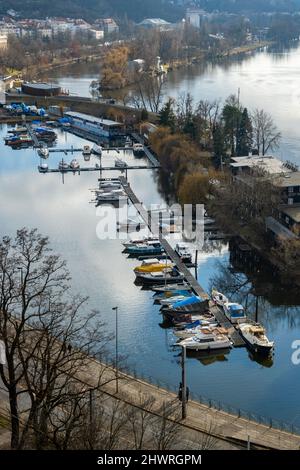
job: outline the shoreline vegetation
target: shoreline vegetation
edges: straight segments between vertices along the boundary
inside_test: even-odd
[[[241,238],[277,269],[282,282],[300,284],[300,240],[281,237],[275,243],[266,233],[266,218],[275,215],[281,202],[281,191],[273,185],[271,176],[255,167],[244,183],[239,184],[231,173],[229,165],[232,157],[246,156],[250,154],[257,155],[270,155],[279,145],[281,135],[271,117],[263,110],[249,110],[243,107],[236,95],[229,96],[223,104],[218,101],[211,102],[205,100],[195,103],[189,93],[175,101],[170,99],[162,108],[159,114],[159,127],[150,137],[150,145],[156,154],[161,164],[160,185],[166,197],[182,204],[205,204],[209,214],[215,218],[221,230]]]
[[[19,229],[13,239],[5,235],[0,241],[0,277],[2,288],[0,294],[1,315],[0,330],[2,344],[6,353],[6,365],[0,364],[0,376],[7,394],[0,407],[0,447],[15,450],[45,450],[104,449],[108,450],[125,449],[152,449],[165,450],[182,448],[183,440],[187,450],[196,447],[200,450],[209,450],[221,448],[245,448],[250,441],[252,449],[293,449],[299,447],[300,437],[296,427],[257,415],[250,414],[214,400],[196,396],[187,402],[188,413],[183,417],[179,394],[151,382],[151,378],[141,378],[127,370],[125,357],[116,355],[112,364],[112,354],[109,348],[116,338],[108,333],[99,311],[89,311],[88,298],[71,294],[71,277],[65,261],[51,249],[48,237],[41,236],[37,229]],[[10,430],[1,436],[1,427]]]

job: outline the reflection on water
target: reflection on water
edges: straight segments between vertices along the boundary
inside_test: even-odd
[[[219,99],[223,100],[240,89],[242,103],[250,109],[263,108],[272,115],[283,136],[280,149],[276,152],[280,158],[300,164],[300,143],[298,130],[300,121],[300,93],[298,84],[300,69],[300,48],[298,42],[293,42],[288,45],[272,46],[256,53],[253,52],[219,62],[198,64],[175,70],[169,74],[164,86],[165,97],[171,96],[177,98],[182,92],[190,92],[196,102],[202,99],[214,100]],[[62,87],[77,95],[90,96],[89,83],[99,78],[100,64],[76,64],[64,69],[60,69],[43,78],[58,81]],[[114,93],[114,97],[118,97],[118,93]]]
[[[96,228],[99,221],[91,197],[90,189],[97,185],[97,172],[79,175],[65,174],[64,185],[59,174],[40,175],[37,170],[39,159],[32,149],[14,151],[3,145],[2,138],[7,132],[6,125],[0,129],[0,199],[1,235],[14,233],[21,226],[37,227],[43,233],[49,235],[54,249],[66,259],[73,277],[73,290],[90,297],[90,307],[99,309],[111,332],[114,328],[113,306],[118,305],[120,330],[119,337],[120,353],[126,355],[130,366],[146,376],[177,389],[180,378],[178,350],[174,349],[175,339],[170,329],[160,327],[162,320],[158,305],[153,304],[152,292],[135,286],[133,269],[139,262],[122,254],[123,247],[120,240],[99,240],[96,235]],[[291,363],[291,343],[300,337],[300,298],[297,291],[292,297],[289,287],[276,284],[275,279],[262,272],[253,272],[244,265],[234,261],[234,250],[226,242],[207,242],[198,256],[198,280],[208,292],[213,285],[228,294],[235,301],[241,301],[251,315],[255,315],[256,295],[259,295],[259,320],[266,326],[269,337],[275,340],[275,355],[272,363],[265,363],[250,355],[246,349],[232,349],[229,354],[187,357],[187,381],[192,392],[251,411],[300,424],[300,416],[297,412],[300,383],[299,368]],[[296,87],[300,65],[300,49],[295,49],[286,53],[285,57],[277,61],[266,52],[249,56],[246,61],[235,60],[225,66],[218,64],[208,66],[204,69],[193,67],[192,71],[180,70],[170,76],[167,91],[176,94],[184,89],[192,92],[196,99],[228,96],[240,86],[245,104],[263,106],[270,112],[275,111],[278,126],[285,125],[283,150],[290,144],[289,153],[299,157],[298,120],[300,113],[297,101],[291,103],[288,98],[291,90]],[[128,173],[129,181],[140,200],[147,205],[165,203],[168,195],[156,172],[141,170]],[[59,131],[57,147],[82,147],[86,142],[77,136]],[[64,76],[65,85],[71,80],[80,95],[97,73],[96,68],[92,74],[78,77]],[[57,167],[62,156],[58,153],[50,156],[48,161],[50,167]],[[115,157],[105,153],[103,163],[111,164]],[[133,156],[123,154],[121,158],[129,162]],[[285,116],[293,117],[293,122],[286,121]],[[76,158],[83,164],[83,157],[79,154]],[[91,165],[98,161],[92,156]],[[111,171],[105,176],[116,176]]]

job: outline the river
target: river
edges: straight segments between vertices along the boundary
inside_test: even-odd
[[[8,131],[4,124],[0,130],[0,198],[1,235],[14,233],[21,226],[36,227],[44,234],[49,235],[53,248],[67,260],[72,276],[73,291],[90,296],[89,306],[99,310],[110,331],[114,331],[114,306],[119,306],[119,348],[131,369],[155,382],[176,390],[180,381],[180,358],[178,349],[174,348],[174,338],[170,329],[163,328],[158,306],[153,304],[152,293],[135,286],[133,269],[137,262],[129,259],[123,254],[121,240],[99,240],[96,235],[98,219],[89,189],[97,185],[97,174],[66,175],[64,182],[58,174],[40,175],[37,170],[38,157],[32,149],[14,151],[3,144],[2,138]],[[279,285],[265,273],[246,273],[234,262],[226,242],[217,244],[207,243],[199,255],[198,276],[200,284],[208,290],[214,285],[232,293],[234,300],[245,302],[244,292],[252,287],[259,293],[259,317],[266,327],[270,338],[275,340],[275,354],[272,361],[261,363],[251,356],[245,348],[233,349],[228,355],[210,356],[206,358],[189,357],[187,361],[187,381],[192,394],[199,395],[248,411],[253,414],[266,416],[300,426],[300,412],[298,401],[300,386],[299,366],[292,363],[292,342],[300,338],[300,300],[297,292],[293,298],[288,288]],[[300,118],[296,77],[300,66],[300,48],[278,53],[269,53],[265,51],[221,65],[196,66],[188,70],[176,70],[165,85],[166,93],[175,95],[183,90],[191,92],[196,99],[203,98],[224,97],[240,88],[242,100],[246,106],[260,106],[272,113],[283,134],[281,149],[285,157],[298,161],[298,147],[297,122]],[[138,197],[146,204],[163,202],[164,198],[158,187],[156,173],[151,170],[129,172],[129,180]],[[97,70],[84,73],[74,70],[58,79],[63,86],[79,94],[89,95],[89,81],[96,77]],[[81,146],[86,142],[71,134],[59,131],[58,147]],[[57,165],[61,155],[53,154],[50,158],[51,166]],[[251,295],[249,311],[253,316],[255,299]]]
[[[256,108],[263,109],[272,115],[276,124],[282,135],[281,147],[275,152],[280,158],[300,164],[300,144],[299,133],[300,111],[300,92],[298,83],[300,71],[300,46],[292,44],[288,47],[271,46],[258,52],[252,52],[220,62],[213,63],[209,62],[178,69],[170,73],[164,85],[164,100],[169,96],[176,98],[182,93],[191,93],[195,103],[201,99],[207,99],[212,100],[219,99],[223,102],[230,94],[237,94],[239,88],[241,103],[251,110]],[[99,79],[100,67],[96,64],[76,64],[64,69],[57,70],[50,76],[43,77],[57,81],[65,89],[78,96],[90,96],[90,81]]]

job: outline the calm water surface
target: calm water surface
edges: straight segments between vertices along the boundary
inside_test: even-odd
[[[258,108],[263,108],[272,115],[277,126],[282,133],[282,140],[280,148],[276,153],[280,158],[300,164],[300,141],[299,136],[300,114],[300,91],[299,87],[300,65],[300,46],[294,44],[289,47],[274,47],[255,53],[251,53],[220,63],[208,63],[196,65],[176,70],[168,75],[168,78],[164,86],[164,98],[171,96],[175,98],[182,93],[190,92],[196,102],[201,99],[224,100],[231,94],[237,94],[240,87],[241,102],[251,110]],[[63,70],[57,70],[52,77],[44,77],[53,80],[57,80],[63,88],[68,90],[73,94],[85,96],[90,96],[90,90],[89,85],[91,81],[99,78],[100,68],[97,64],[77,64]]]
[[[43,233],[49,235],[53,246],[67,261],[73,277],[73,290],[89,296],[91,308],[98,308],[111,331],[114,327],[114,315],[111,308],[118,304],[120,320],[120,349],[127,357],[128,365],[142,374],[171,387],[177,387],[180,380],[179,351],[173,348],[174,340],[171,330],[160,327],[161,319],[158,306],[154,305],[151,292],[142,290],[134,285],[133,268],[138,264],[121,253],[122,247],[120,240],[99,240],[96,235],[96,228],[99,221],[89,189],[97,185],[97,173],[84,173],[80,176],[66,175],[64,185],[59,174],[40,175],[37,170],[38,157],[32,149],[14,151],[3,145],[2,138],[7,132],[6,125],[0,129],[0,204],[1,235],[14,233],[21,226],[36,227]],[[254,283],[260,286],[260,319],[266,327],[269,337],[277,342],[273,362],[262,364],[252,359],[246,349],[233,349],[228,355],[205,359],[189,358],[187,362],[188,383],[191,391],[245,410],[300,425],[299,393],[300,389],[300,366],[293,365],[291,358],[293,341],[300,338],[300,296],[292,296],[287,288],[275,285],[265,277]],[[241,88],[241,96],[245,106],[260,106],[272,113],[284,136],[281,149],[285,157],[299,162],[300,141],[298,135],[300,116],[298,81],[300,69],[300,48],[288,52],[269,54],[265,52],[225,65],[208,66],[178,71],[171,76],[166,86],[166,92],[175,96],[183,90],[191,92],[196,99],[219,97],[223,98]],[[231,266],[228,245],[222,244],[207,244],[200,254],[198,272],[199,281],[207,290],[213,285],[226,287],[228,293],[237,279],[251,288],[251,282]],[[164,200],[157,188],[157,176],[151,171],[131,171],[128,178],[138,196],[145,204],[160,203]],[[97,69],[82,75],[82,70],[64,76],[60,81],[64,87],[88,96],[88,83],[97,76]],[[59,147],[82,146],[85,141],[70,134],[59,133]],[[49,165],[56,166],[62,155],[54,154],[49,159]],[[245,302],[243,290],[235,292],[234,299]],[[250,313],[254,312],[253,298],[250,298]],[[105,162],[109,162],[113,157],[107,155]],[[122,157],[130,161],[131,156]]]

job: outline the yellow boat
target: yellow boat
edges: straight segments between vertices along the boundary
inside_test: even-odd
[[[171,268],[175,265],[169,261],[165,262],[166,261],[160,261],[157,259],[149,259],[143,261],[142,264],[134,269],[134,272],[138,274],[141,273],[159,272],[167,268]]]

